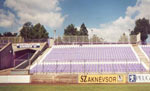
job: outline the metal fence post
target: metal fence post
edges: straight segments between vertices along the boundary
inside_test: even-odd
[[[71,73],[71,68],[72,70],[71,63],[71,59],[70,62],[70,75]]]
[[[149,74],[150,72],[150,62],[148,62],[149,67],[148,71],[149,69]]]
[[[126,69],[126,75],[127,73],[127,59],[126,62],[126,66],[125,71]]]
[[[114,58],[113,60],[112,67],[114,73],[115,75],[114,64]]]
[[[56,61],[56,73],[57,75],[57,71],[58,66],[57,62],[59,61]]]
[[[98,61],[98,74],[99,72],[99,66],[100,64],[98,59]]]
[[[141,59],[140,62],[140,73],[142,73],[141,64]]]
[[[85,59],[84,62],[84,75],[85,73],[85,67],[86,69],[85,64]]]

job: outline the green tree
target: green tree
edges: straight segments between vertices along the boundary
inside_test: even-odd
[[[33,35],[32,36],[33,26],[31,22],[26,22],[23,26],[21,30],[20,31],[20,36],[21,36],[25,39],[31,39]]]
[[[9,37],[14,35],[10,32],[6,32],[2,34],[4,35],[2,36]]]
[[[90,37],[90,41],[93,42],[103,42],[105,40],[103,38],[99,38],[95,33],[92,37],[91,39]]]
[[[48,34],[48,33],[44,27],[44,26],[39,23],[35,25],[31,34],[35,36],[32,36],[32,39],[45,39],[49,37]]]
[[[19,33],[14,33],[13,36],[17,36],[18,34]]]
[[[62,43],[62,38],[59,36],[55,39],[55,43],[59,43],[57,44]]]
[[[82,36],[88,36],[88,31],[84,23],[83,23],[80,28],[79,35]]]
[[[5,32],[3,34],[4,37],[13,37],[17,36],[17,33]]]
[[[122,37],[121,35],[119,41],[117,42],[122,43],[128,43],[128,36],[125,35],[127,34],[123,33]]]
[[[2,34],[0,32],[0,37],[2,37]]]
[[[138,35],[136,34],[141,33],[141,38],[142,44],[145,43],[147,38],[148,38],[148,34],[150,34],[150,27],[149,20],[144,18],[142,19],[140,19],[136,20],[136,25],[133,31],[131,31],[131,35],[135,35],[133,34]]]
[[[48,34],[47,30],[44,28],[44,26],[39,23],[34,26],[33,26],[31,22],[28,22],[24,24],[22,29],[20,31],[20,35],[25,39],[45,39],[49,37]]]
[[[76,29],[75,26],[73,24],[69,24],[71,25],[68,25],[66,29],[64,29],[64,35],[67,36],[78,35],[77,27]]]
[[[78,34],[80,34],[78,35],[82,37],[81,38],[79,37],[78,41],[87,42],[89,42],[88,35],[88,31],[84,23],[82,25],[81,23],[80,29]]]

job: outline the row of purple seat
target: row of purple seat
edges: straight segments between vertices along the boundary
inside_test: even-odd
[[[109,62],[116,61],[130,61],[134,62],[132,61],[137,61],[137,59],[135,55],[130,46],[120,47],[116,46],[118,47],[74,47],[58,48],[52,48],[52,51],[48,54],[44,60],[45,61],[49,62],[60,61],[77,61],[77,60],[81,61],[85,60],[90,61],[102,61],[106,62],[105,61]]]
[[[88,73],[109,72],[145,72],[146,70],[142,64],[134,63],[135,64],[131,63],[133,64],[129,63],[131,64],[56,64],[58,65],[52,64],[45,64],[37,65],[29,71],[31,72],[29,73],[44,73],[42,72],[49,73],[47,72],[54,73],[66,73],[70,72],[74,73],[78,73],[83,72],[81,73],[85,72]]]

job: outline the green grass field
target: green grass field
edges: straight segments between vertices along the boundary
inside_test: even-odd
[[[67,84],[63,85],[62,84],[60,85],[43,84],[26,84],[22,85],[24,84],[18,85],[6,85],[2,84],[4,85],[0,85],[0,91],[150,91],[150,84],[124,84],[118,85],[114,84],[112,85],[96,84],[77,84],[65,85]]]

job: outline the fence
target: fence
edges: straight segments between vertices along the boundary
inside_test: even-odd
[[[55,42],[55,45],[68,44],[75,44],[73,45],[78,44],[125,44],[134,43],[132,44],[141,43],[139,42],[121,41],[122,40],[113,42],[111,41],[106,41],[102,38],[99,37],[95,35],[91,36],[93,37],[85,36],[61,36],[63,37],[57,36],[59,37],[54,38]],[[48,37],[47,39],[25,39],[21,37],[0,37],[0,43],[9,43],[7,42],[16,43],[41,43],[46,42],[48,41]],[[149,43],[150,42],[146,43],[149,44]],[[52,39],[51,37],[50,39]]]
[[[104,39],[99,37],[95,35],[96,36],[91,37],[87,36],[61,36],[63,37],[58,36],[55,40],[55,45],[70,44],[70,45],[72,44],[76,45],[74,44],[129,44],[130,42],[119,41],[113,42],[108,42],[104,40]]]
[[[131,73],[150,73],[150,62],[145,63],[141,61],[139,62],[135,62],[127,60],[119,61],[119,62],[112,59],[110,59],[109,62],[102,61],[98,60],[85,60],[81,61],[73,60],[61,62],[62,61],[52,61],[50,60],[49,62],[45,61],[40,62],[36,62],[33,67],[31,65],[30,73],[33,74],[41,73],[42,74],[47,74],[51,73],[60,74],[62,73],[73,74],[79,73],[84,74],[115,74],[122,73],[126,74]]]
[[[48,39],[25,39],[21,37],[0,37],[0,43],[10,43],[8,42],[15,43],[40,43],[47,42]]]
[[[24,42],[24,39],[21,37],[0,37],[0,43],[7,43],[11,42],[12,43],[20,43]]]
[[[27,43],[43,43],[48,41],[48,39],[24,39],[24,42]]]

